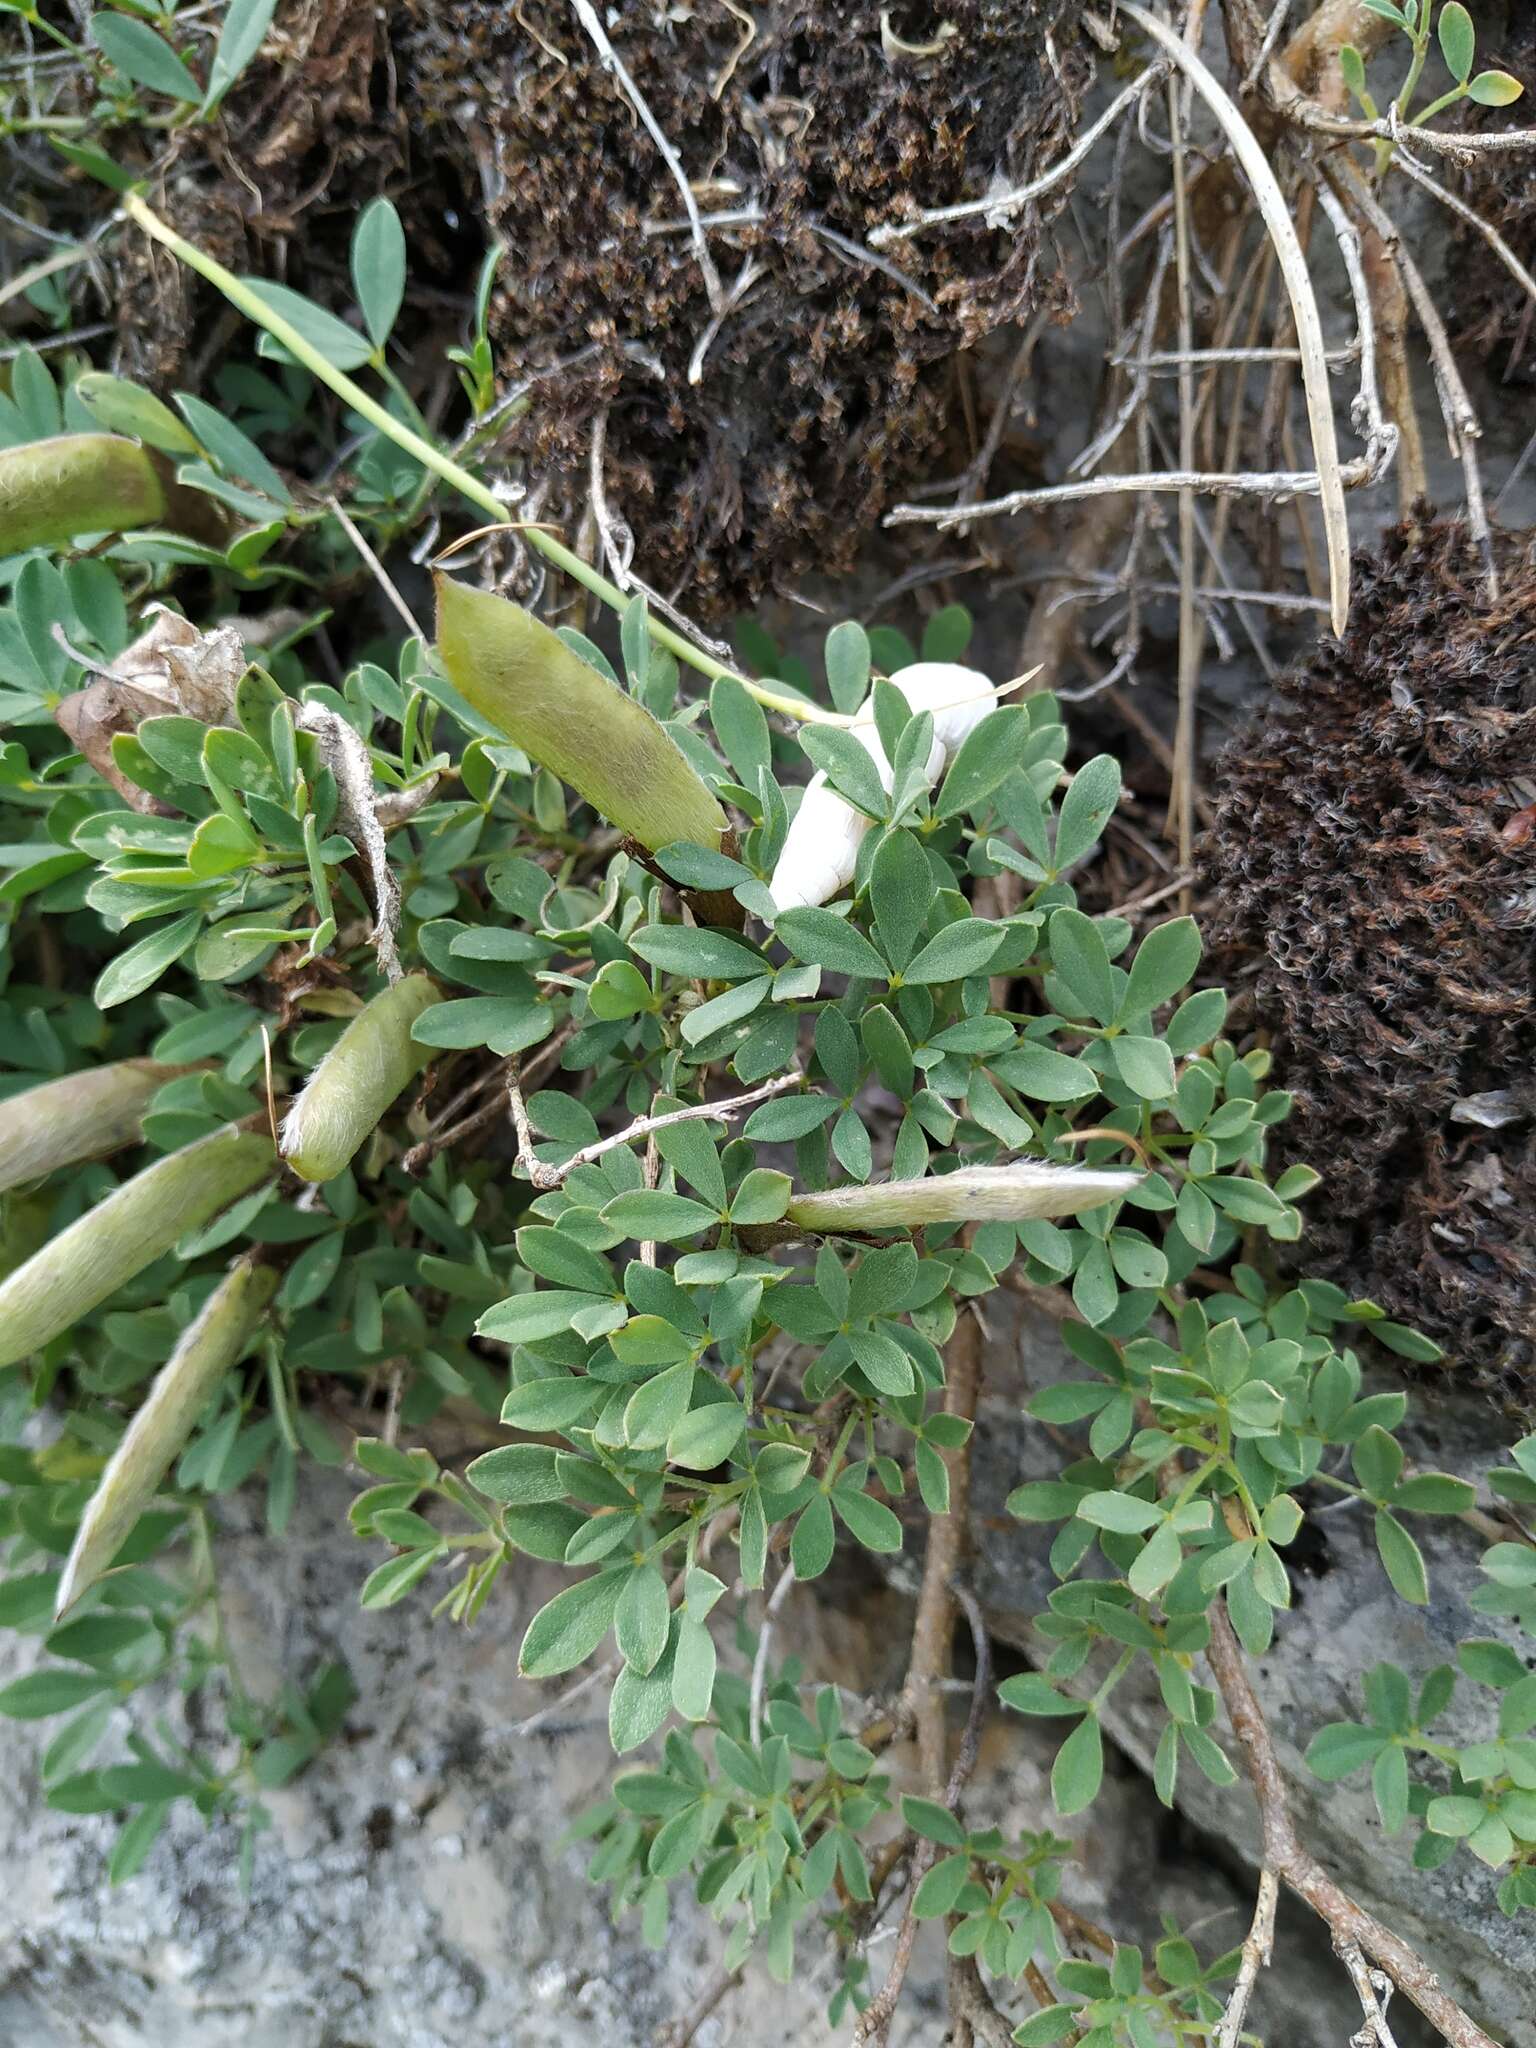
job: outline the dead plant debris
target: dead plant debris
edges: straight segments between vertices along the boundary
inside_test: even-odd
[[[532,410],[510,426],[503,447],[550,487],[540,513],[578,523],[588,505],[593,430],[606,412],[604,498],[634,535],[636,562],[697,615],[715,615],[808,572],[846,569],[893,493],[915,478],[940,436],[952,396],[951,358],[992,331],[1049,304],[1067,318],[1072,302],[1048,229],[1067,187],[994,227],[979,219],[881,256],[867,241],[877,224],[1024,181],[1069,148],[1092,61],[1065,0],[953,0],[941,10],[793,5],[626,10],[607,26],[615,53],[683,166],[724,296],[715,306],[678,186],[624,85],[605,66],[573,7],[547,0],[408,0],[394,31],[429,143],[466,155],[490,192],[489,215],[507,245],[494,316],[506,385],[537,375]]]
[[[1223,757],[1216,824],[1205,846],[1207,877],[1227,971],[1257,968],[1257,1015],[1275,1024],[1282,1080],[1299,1098],[1283,1143],[1326,1175],[1309,1208],[1310,1245],[1331,1278],[1439,1338],[1452,1370],[1470,1373],[1527,1415],[1536,1410],[1536,1106],[1529,1083],[1536,1024],[1536,844],[1518,828],[1536,785],[1536,536],[1496,534],[1502,596],[1485,602],[1479,560],[1461,523],[1427,519],[1393,528],[1379,553],[1357,557],[1358,590],[1346,638],[1322,640],[1310,663],[1281,679],[1279,705]],[[1465,1105],[1491,1095],[1524,1113],[1469,1121]]]

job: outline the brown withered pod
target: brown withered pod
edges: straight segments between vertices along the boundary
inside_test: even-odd
[[[501,386],[509,393],[527,381],[528,409],[508,422],[500,448],[537,487],[536,512],[576,527],[588,513],[595,470],[608,517],[633,531],[636,567],[696,616],[717,615],[805,572],[846,568],[889,501],[920,474],[958,400],[954,357],[996,329],[1045,308],[1071,311],[1049,230],[1071,180],[989,222],[983,214],[882,243],[882,226],[1027,183],[1070,150],[1092,56],[1069,0],[950,0],[941,8],[806,4],[589,9],[625,79],[567,0],[406,0],[393,19],[401,85],[422,148],[458,152],[506,249],[491,313]],[[702,244],[689,226],[679,172],[703,221]],[[676,158],[674,172],[638,109],[641,101]]]
[[[1536,609],[1536,535],[1495,535],[1498,596],[1489,598],[1483,563],[1461,524],[1427,519],[1394,528],[1378,553],[1358,555],[1350,627],[1282,681],[1278,704],[1224,755],[1216,822],[1204,853],[1225,971],[1253,976],[1257,1023],[1273,1030],[1279,1078],[1299,1100],[1282,1142],[1326,1174],[1308,1208],[1309,1252],[1331,1279],[1440,1341],[1448,1370],[1474,1378],[1528,1419],[1536,1410]]]

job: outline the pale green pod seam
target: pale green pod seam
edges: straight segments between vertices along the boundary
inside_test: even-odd
[[[716,850],[729,825],[725,812],[663,726],[639,701],[595,671],[549,629],[517,605],[439,574],[436,578],[438,645],[446,675],[474,709],[536,761],[568,784],[605,817],[642,846],[653,851],[682,840]]]
[[[1072,1167],[1019,1160],[1008,1165],[966,1167],[949,1174],[793,1195],[787,1208],[788,1220],[799,1228],[818,1231],[869,1231],[894,1228],[912,1229],[931,1224],[1026,1220],[1075,1215],[1124,1196],[1144,1178],[1139,1172]]]
[[[138,1519],[152,1499],[225,1373],[237,1362],[277,1288],[278,1270],[245,1258],[231,1269],[181,1336],[102,1473],[78,1529],[58,1589],[55,1618],[62,1616],[111,1565]]]
[[[396,1098],[432,1058],[432,1049],[413,1040],[412,1027],[417,1019],[444,998],[427,975],[416,972],[372,999],[352,1020],[315,1069],[285,1119],[282,1134],[282,1153],[289,1167],[304,1180],[323,1183],[340,1173],[360,1149]]]
[[[190,1069],[143,1059],[132,1059],[71,1073],[0,1100],[0,1193],[64,1166],[103,1157],[141,1138],[143,1111],[159,1086]]]
[[[175,1245],[179,1238],[255,1187],[275,1164],[274,1147],[266,1135],[229,1126],[168,1155],[122,1184],[0,1282],[0,1366],[12,1365],[37,1351]]]

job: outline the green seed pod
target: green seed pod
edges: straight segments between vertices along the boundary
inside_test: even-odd
[[[229,1126],[164,1157],[117,1188],[0,1282],[0,1366],[11,1365],[34,1353],[170,1249],[183,1234],[199,1227],[255,1186],[274,1166],[274,1148],[266,1135]]]
[[[210,1296],[199,1314],[183,1333],[104,1470],[80,1524],[57,1593],[56,1618],[63,1615],[111,1565],[142,1511],[147,1507],[223,1376],[237,1361],[278,1285],[278,1270],[244,1259],[236,1265]]]
[[[0,1192],[67,1165],[103,1157],[140,1139],[142,1112],[156,1089],[188,1068],[137,1058],[73,1073],[0,1100]]]
[[[227,518],[212,498],[178,484],[168,463],[130,440],[107,434],[62,435],[0,451],[0,557],[35,547],[66,543],[81,534],[109,532],[162,524],[214,543],[227,531]]]
[[[641,846],[654,851],[681,840],[717,850],[729,823],[722,808],[664,728],[643,705],[588,666],[549,629],[510,601],[437,575],[438,647],[447,676],[479,714],[506,734],[536,762],[552,771]]]
[[[323,1182],[341,1173],[364,1143],[395,1099],[432,1057],[431,1048],[417,1043],[411,1036],[414,1021],[444,998],[430,977],[417,972],[376,996],[356,1015],[314,1071],[286,1117],[282,1135],[282,1154],[293,1171],[306,1181]]]
[[[821,1232],[863,1232],[969,1222],[1014,1221],[1074,1215],[1126,1195],[1143,1177],[1139,1172],[1080,1168],[1020,1160],[1007,1165],[966,1167],[952,1173],[866,1186],[848,1186],[824,1192],[796,1193],[788,1204],[787,1219],[800,1228]]]

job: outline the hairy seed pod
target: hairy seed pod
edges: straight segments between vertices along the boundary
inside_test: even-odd
[[[62,544],[82,534],[111,532],[161,524],[215,542],[227,529],[226,517],[214,500],[177,482],[169,465],[153,453],[120,436],[88,433],[58,436],[0,451],[0,557],[34,547]]]
[[[121,1185],[0,1282],[0,1366],[11,1365],[39,1350],[167,1251],[188,1231],[197,1228],[258,1184],[274,1165],[274,1149],[268,1136],[229,1125],[165,1157]]]
[[[787,1209],[788,1220],[799,1228],[821,1232],[912,1229],[931,1224],[1025,1220],[1076,1215],[1126,1195],[1144,1177],[1137,1171],[1091,1169],[1021,1160],[1005,1165],[964,1167],[948,1174],[794,1195]]]
[[[655,851],[680,840],[717,850],[729,823],[723,809],[665,729],[641,703],[594,670],[543,624],[509,601],[437,575],[438,647],[447,676],[477,712],[643,847]]]
[[[824,772],[818,770],[806,787],[769,885],[777,911],[826,903],[854,880],[860,848],[871,820],[834,789]],[[931,787],[964,740],[994,706],[997,697],[989,680],[978,672],[952,663],[922,662],[900,670],[890,678],[915,713],[931,712],[935,737],[924,769]],[[889,793],[893,776],[874,719],[873,693],[853,716],[849,731],[871,757],[883,788]]]
[[[185,1066],[165,1065],[145,1059],[132,1059],[67,1075],[0,1100],[0,1192],[68,1165],[103,1157],[140,1139],[142,1114],[151,1096],[163,1083],[188,1070]]]
[[[443,999],[433,980],[416,972],[372,999],[352,1020],[316,1068],[283,1122],[282,1153],[290,1168],[304,1180],[323,1183],[342,1172],[378,1124],[389,1107],[432,1057],[431,1049],[414,1041],[411,1034],[414,1021]]]
[[[236,1364],[277,1287],[278,1270],[246,1258],[234,1266],[181,1336],[100,1477],[77,1532],[58,1589],[55,1618],[62,1616],[111,1565],[142,1511],[149,1503],[225,1373]]]

